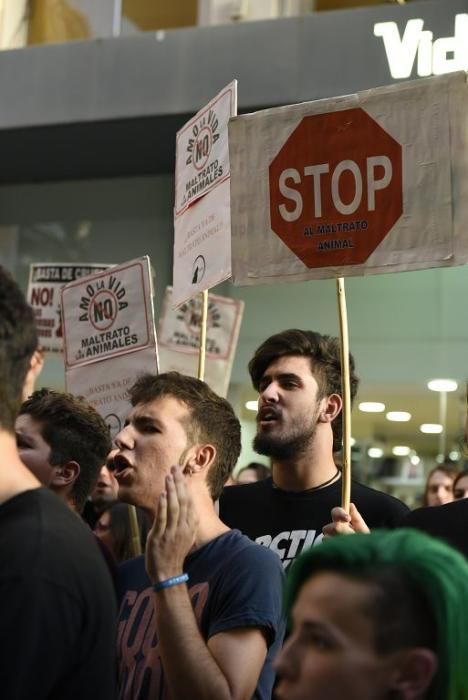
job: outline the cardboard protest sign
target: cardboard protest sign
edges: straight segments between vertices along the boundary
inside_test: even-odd
[[[76,282],[69,283],[62,289],[62,305],[65,353],[66,383],[69,391],[85,396],[107,420],[113,434],[117,433],[129,410],[127,390],[139,375],[145,372],[158,373],[157,345],[154,324],[151,277],[149,259],[145,256]]]
[[[176,153],[176,182],[174,220],[175,230],[173,280],[173,303],[177,305],[228,278],[231,272],[230,231],[230,189],[229,184],[230,172],[227,124],[230,117],[237,113],[237,81],[233,81],[187,123],[177,134]]]
[[[94,263],[89,264],[63,263],[35,263],[30,265],[30,273],[27,294],[27,299],[34,311],[39,341],[45,352],[52,353],[63,353],[63,332],[61,318],[60,293],[63,286],[69,282],[77,280],[94,273],[108,269],[111,265]]]
[[[90,402],[103,417],[107,424],[113,438],[121,430],[130,409],[128,390],[135,381],[138,375],[145,373],[158,373],[156,349],[152,346],[145,349],[120,355],[109,359],[67,369],[66,376],[66,382],[67,390],[75,394],[83,396]]]
[[[173,310],[172,290],[169,286],[166,291],[158,327],[160,370],[165,371],[175,370],[191,376],[197,376],[197,366],[200,338],[201,301],[200,296],[185,303],[177,309]],[[208,299],[205,380],[217,394],[226,397],[245,303],[240,300],[210,294]]]
[[[231,198],[233,278],[236,285],[372,274],[464,264],[468,261],[468,131],[466,127],[468,108],[468,87],[466,73],[459,73],[365,91],[354,95],[277,108],[235,118],[230,123]]]

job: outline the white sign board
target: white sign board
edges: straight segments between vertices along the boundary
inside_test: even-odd
[[[465,264],[468,260],[468,89],[466,73],[456,73],[367,91],[349,96],[272,109],[231,120],[229,127],[231,171],[231,196],[233,279],[237,285],[373,274]]]
[[[173,304],[178,305],[199,293],[225,280],[231,273],[230,234],[230,192],[229,183],[230,175],[228,137],[228,119],[237,113],[237,81],[233,81],[199,112],[178,132],[176,146],[176,174],[174,222],[175,229],[173,278],[174,286]]]
[[[190,376],[197,377],[200,334],[201,306],[200,297],[189,300],[174,311],[172,299],[172,291],[169,286],[166,291],[158,327],[160,369],[162,372],[175,370]],[[208,299],[205,380],[217,394],[225,397],[228,390],[233,361],[237,344],[244,306],[244,301],[215,295],[210,293]]]
[[[146,373],[156,374],[158,370],[157,363],[156,347],[151,347],[90,364],[69,368],[66,373],[66,381],[67,391],[85,397],[103,417],[109,427],[112,438],[120,431],[130,410],[128,391],[139,375]]]
[[[158,373],[158,361],[152,295],[151,275],[149,259],[145,256],[65,286],[62,290],[62,303],[67,391],[85,396],[107,421],[113,436],[118,432],[130,408],[127,391],[139,375],[146,372]]]
[[[94,263],[90,264],[62,263],[36,263],[30,265],[30,274],[27,295],[27,299],[33,310],[40,344],[46,353],[63,353],[63,335],[60,305],[60,293],[63,286],[69,282],[77,280],[97,272],[108,269],[111,265]]]

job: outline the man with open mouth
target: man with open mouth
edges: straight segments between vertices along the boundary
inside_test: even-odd
[[[271,458],[272,476],[254,484],[226,487],[220,501],[220,518],[227,524],[240,530],[258,543],[270,548],[279,555],[286,570],[302,550],[322,541],[322,527],[330,521],[330,509],[341,503],[341,471],[335,460],[335,453],[341,450],[342,430],[341,364],[339,339],[314,332],[292,329],[271,336],[257,350],[249,365],[251,380],[259,395],[256,436],[253,445],[256,451]],[[373,527],[395,527],[408,510],[403,502],[353,481],[351,497]],[[358,385],[352,356],[350,356],[351,394],[354,399]]]
[[[270,699],[273,681],[272,660],[282,641],[281,589],[283,573],[277,557],[238,532],[230,530],[218,517],[214,505],[237,460],[240,450],[240,425],[230,405],[200,380],[170,372],[159,376],[145,375],[129,390],[132,407],[125,426],[115,439],[118,451],[113,460],[120,500],[141,507],[154,521],[146,544],[146,554],[123,564],[120,571],[120,607],[117,644],[119,687],[119,699],[209,698],[220,700],[238,698]]]

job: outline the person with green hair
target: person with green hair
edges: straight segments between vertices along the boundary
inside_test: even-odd
[[[302,554],[292,568],[285,587],[285,606],[290,626],[290,635],[276,661],[278,677],[277,700],[445,700],[466,700],[468,696],[468,563],[460,554],[442,542],[415,530],[401,529],[330,539]]]

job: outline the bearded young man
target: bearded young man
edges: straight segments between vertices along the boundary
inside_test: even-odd
[[[256,542],[270,548],[279,555],[286,569],[302,550],[321,542],[323,526],[329,522],[331,509],[341,502],[341,473],[333,454],[341,449],[342,429],[341,365],[339,339],[310,331],[291,329],[270,337],[259,347],[248,366],[253,385],[260,392],[257,419],[257,434],[253,442],[255,451],[271,458],[272,478],[253,484],[226,488],[220,500],[220,517],[228,526],[237,528]],[[409,509],[397,499],[353,481],[351,497],[374,527],[395,527]],[[354,371],[354,359],[350,355],[351,393],[353,399],[359,384]]]
[[[230,405],[200,380],[170,372],[159,376],[145,375],[129,390],[132,407],[125,426],[115,439],[118,451],[113,460],[120,500],[140,507],[155,520],[146,544],[146,558],[138,557],[122,565],[120,572],[120,607],[117,644],[120,700],[145,700],[177,698],[203,698],[207,700],[270,700],[273,681],[272,661],[282,642],[282,570],[277,557],[238,532],[230,530],[217,516],[214,505],[237,460],[240,450],[240,425]]]

